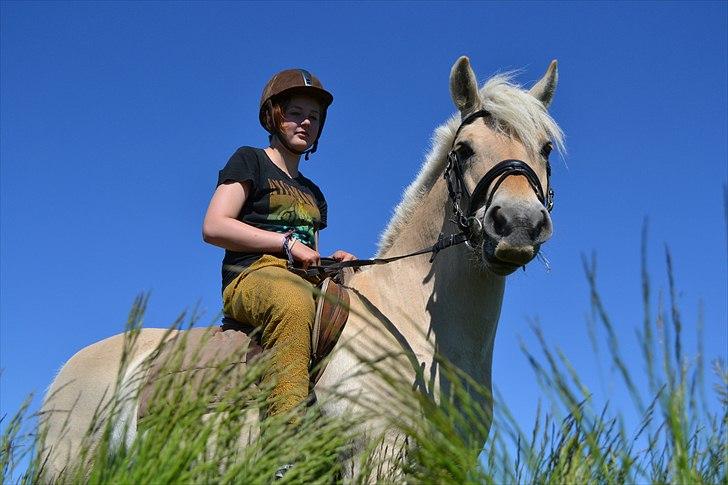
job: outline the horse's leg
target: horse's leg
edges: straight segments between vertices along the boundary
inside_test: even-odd
[[[342,461],[343,478],[349,483],[397,483],[403,481],[400,472],[403,461],[406,457],[408,443],[406,438],[399,430],[386,429],[386,424],[383,419],[380,423],[374,424],[375,419],[370,416],[366,421],[361,423],[355,431],[346,453],[340,457]]]
[[[343,473],[346,483],[387,483],[398,480],[396,472],[405,447],[405,438],[401,433],[393,429],[385,414],[379,407],[384,401],[378,403],[378,399],[370,389],[375,378],[370,374],[340,374],[339,369],[358,369],[358,359],[344,350],[337,356],[338,364],[344,364],[337,368],[332,368],[330,374],[338,374],[334,379],[337,383],[331,388],[320,387],[317,391],[321,398],[322,411],[329,416],[339,416],[358,424],[351,430],[351,440],[346,453],[341,456]]]

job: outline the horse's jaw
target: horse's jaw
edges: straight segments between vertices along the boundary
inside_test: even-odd
[[[518,269],[523,268],[535,258],[538,254],[540,249],[540,245],[513,245],[503,240],[497,241],[487,238],[478,249],[478,251],[483,267],[488,271],[496,275],[504,277],[510,275]]]

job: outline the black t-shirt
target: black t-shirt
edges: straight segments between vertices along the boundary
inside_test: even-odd
[[[231,157],[224,168],[220,170],[217,185],[229,182],[250,182],[251,189],[237,219],[247,224],[264,230],[285,233],[292,231],[294,238],[310,247],[315,249],[315,233],[327,226],[327,207],[325,199],[321,191],[314,183],[299,172],[297,177],[291,178],[272,162],[264,150],[251,147],[241,147]],[[245,268],[261,257],[261,253],[249,253],[226,250],[222,266],[222,285],[223,289]]]

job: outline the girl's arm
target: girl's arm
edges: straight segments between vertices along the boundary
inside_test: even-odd
[[[203,224],[203,241],[233,251],[270,253],[276,254],[281,252],[284,236],[278,233],[267,231],[253,227],[236,219],[246,200],[250,191],[250,181],[220,184],[213,195],[207,210]]]
[[[279,256],[282,252],[282,245],[285,238],[282,234],[257,228],[236,219],[250,192],[251,186],[249,181],[229,183],[219,185],[212,197],[203,222],[203,241],[233,251],[274,254]],[[311,264],[319,264],[319,253],[299,242],[295,243],[290,242],[292,257],[306,267]]]

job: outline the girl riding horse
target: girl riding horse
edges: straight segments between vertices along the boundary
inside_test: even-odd
[[[309,393],[309,363],[311,352],[311,332],[315,312],[313,284],[287,269],[291,263],[304,268],[319,264],[318,233],[327,226],[327,203],[319,187],[299,171],[300,158],[304,154],[306,159],[315,152],[333,96],[324,88],[318,78],[304,69],[289,69],[276,74],[266,84],[260,100],[259,122],[269,134],[269,146],[263,149],[245,146],[238,149],[219,173],[216,189],[209,204],[203,226],[204,241],[226,249],[222,267],[224,315],[258,328],[262,347],[271,351],[271,366],[263,381],[273,386],[267,405],[267,416],[289,414],[306,400]],[[340,250],[331,255],[333,259],[344,262],[356,258],[349,253]],[[291,414],[291,422],[297,421],[295,414]]]

